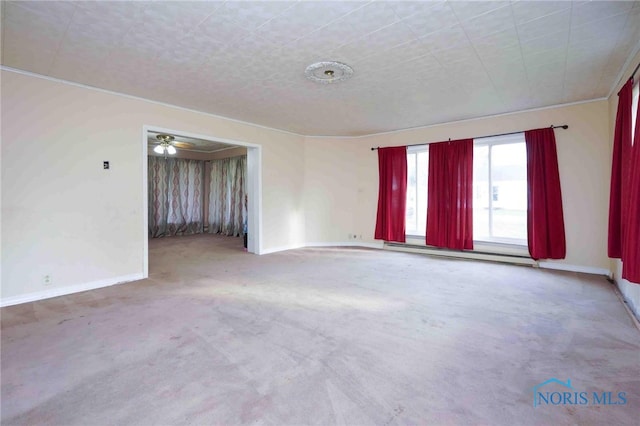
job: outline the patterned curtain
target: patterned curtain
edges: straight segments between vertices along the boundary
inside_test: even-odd
[[[218,160],[212,160],[211,165],[208,228],[209,233],[219,233],[231,236],[239,236],[243,234],[247,213],[246,186],[246,155]]]
[[[154,238],[158,237],[199,233],[203,233],[203,191],[204,165],[203,161],[149,156],[148,160],[149,188],[149,235]]]

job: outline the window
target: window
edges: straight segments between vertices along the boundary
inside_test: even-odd
[[[518,134],[486,138],[478,138],[474,140],[473,189],[474,193],[473,206],[473,224],[474,240],[481,241],[526,245],[527,239],[527,183],[526,148],[523,132]]]
[[[474,139],[473,190],[473,229],[475,241],[522,245],[527,245],[527,183],[526,150],[524,132],[513,135]],[[406,236],[424,236],[426,232],[429,154],[428,145],[408,146],[407,154]]]
[[[635,143],[635,125],[637,118],[637,113],[640,91],[640,79],[634,83],[632,91],[632,128],[631,126],[632,132],[632,145],[636,144]]]
[[[408,147],[407,154],[407,189],[406,212],[406,229],[405,233],[408,235],[425,236],[426,232],[427,199],[428,185],[428,145]]]

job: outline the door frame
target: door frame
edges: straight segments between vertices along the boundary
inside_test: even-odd
[[[247,148],[247,229],[248,235],[247,252],[262,255],[262,146],[257,144],[209,135],[198,134],[190,132],[151,125],[142,125],[142,183],[143,197],[142,208],[143,216],[142,231],[143,237],[143,278],[149,277],[148,218],[148,132],[151,131],[229,144]]]

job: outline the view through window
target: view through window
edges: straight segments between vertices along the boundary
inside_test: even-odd
[[[488,138],[479,138],[474,140],[473,187],[473,226],[474,240],[524,245],[527,240],[527,196],[526,151],[524,134],[520,134]]]
[[[527,245],[527,196],[526,151],[524,133],[518,134],[486,138],[478,138],[474,140],[473,189],[473,240],[508,244]],[[428,145],[407,147],[407,174],[406,234],[410,236],[425,236],[426,230],[427,196],[428,190]]]
[[[407,192],[406,215],[406,235],[426,236],[426,231],[427,198],[428,186],[428,145],[413,147],[408,147],[407,160]]]

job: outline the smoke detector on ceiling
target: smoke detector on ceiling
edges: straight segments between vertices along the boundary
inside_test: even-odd
[[[312,81],[322,84],[328,84],[343,81],[349,79],[353,73],[353,69],[349,66],[343,63],[331,61],[325,62],[318,62],[310,65],[306,68],[305,73],[306,78]]]

